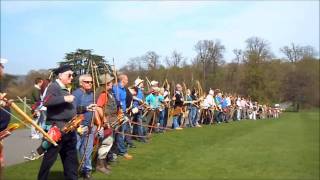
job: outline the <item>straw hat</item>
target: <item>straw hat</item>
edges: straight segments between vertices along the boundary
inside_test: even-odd
[[[143,80],[139,78],[137,78],[134,83],[134,87],[135,85],[137,88],[138,85],[144,81],[145,80]]]
[[[108,74],[103,74],[99,76],[99,80],[101,85],[111,82],[113,79],[114,81],[114,77],[113,77]]]

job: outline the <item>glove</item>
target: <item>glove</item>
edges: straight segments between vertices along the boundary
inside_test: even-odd
[[[98,137],[103,138],[104,138],[104,128],[101,127],[98,131],[97,134],[98,132]]]
[[[88,126],[85,126],[81,125],[77,128],[77,132],[81,135],[82,135],[87,132],[88,132]]]
[[[139,112],[137,111],[139,111],[137,107],[133,107],[135,108],[132,108],[132,113],[135,114]]]
[[[88,111],[95,111],[97,106],[96,104],[91,104],[87,106],[86,109]]]

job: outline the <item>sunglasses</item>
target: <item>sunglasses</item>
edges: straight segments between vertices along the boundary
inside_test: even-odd
[[[92,84],[92,81],[83,81],[84,83],[89,84],[89,83]]]

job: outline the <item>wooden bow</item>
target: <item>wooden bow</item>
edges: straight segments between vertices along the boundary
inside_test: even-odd
[[[7,99],[5,97],[4,99],[5,93],[0,93],[1,100],[2,100],[10,104],[11,108],[16,111],[19,115],[23,117],[23,120],[31,125],[38,131],[43,135],[43,137],[55,146],[59,145],[43,130],[43,129],[34,121],[23,111],[13,102],[9,103]]]

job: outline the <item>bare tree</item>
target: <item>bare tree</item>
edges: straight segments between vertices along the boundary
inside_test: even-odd
[[[247,46],[245,53],[246,61],[254,61],[255,63],[259,63],[272,58],[273,56],[270,49],[269,43],[265,40],[258,37],[252,37],[246,40]]]
[[[296,45],[293,43],[292,42],[289,48],[289,46],[285,46],[282,48],[280,48],[280,50],[285,56],[286,54],[286,56],[290,62],[294,63],[302,59],[303,57],[303,52],[301,47],[297,45]]]
[[[225,51],[225,47],[221,44],[219,40],[214,41],[212,40],[203,40],[201,41],[197,41],[199,42],[195,45],[195,49],[198,54],[197,55],[197,61],[201,63],[202,63],[203,69],[203,78],[205,89],[206,87],[206,78],[208,72],[213,73],[213,76],[215,76],[218,65],[222,63],[223,57],[223,52]]]
[[[175,50],[174,50],[171,55],[171,58],[166,57],[165,60],[166,63],[168,67],[179,67],[184,63],[182,62],[186,60],[185,59],[182,55],[182,53],[179,53]]]
[[[156,52],[152,51],[148,51],[143,57],[143,61],[146,63],[149,70],[154,70],[159,68],[160,66],[160,62],[159,57],[160,57]]]
[[[294,63],[303,59],[304,58],[309,57],[313,57],[317,55],[317,53],[313,47],[311,46],[300,46],[293,43],[291,43],[290,46],[285,46],[282,48],[280,48],[280,50],[287,58],[291,63]]]
[[[235,58],[236,63],[239,64],[240,64],[240,63],[243,59],[243,53],[241,49],[234,49],[233,52],[234,53],[236,57]]]
[[[309,58],[317,56],[318,52],[313,48],[315,47],[309,46],[302,46],[303,57],[309,57]]]

